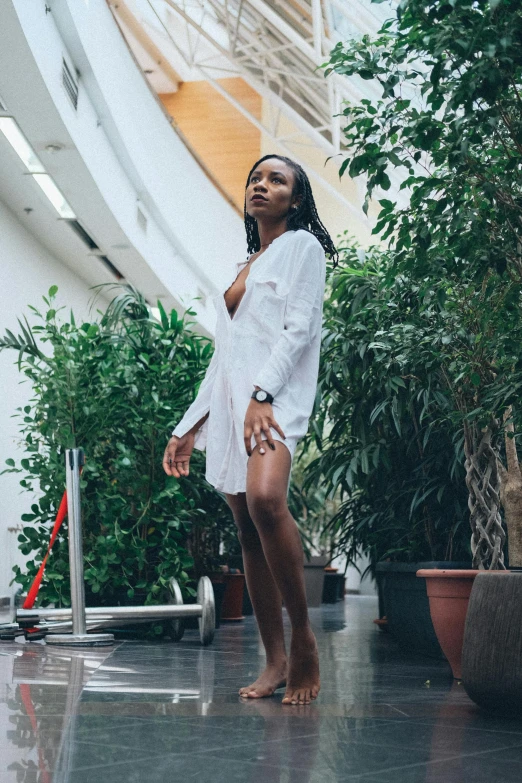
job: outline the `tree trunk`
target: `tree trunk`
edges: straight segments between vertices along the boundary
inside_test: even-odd
[[[508,533],[508,543],[509,563],[510,567],[522,567],[522,475],[519,464],[515,439],[509,436],[510,432],[514,436],[514,426],[511,417],[513,408],[509,407],[504,415],[505,426],[504,435],[507,469],[499,462],[499,470],[501,478],[500,496],[505,516],[506,525]]]
[[[489,425],[480,431],[475,424],[464,423],[464,439],[466,482],[469,494],[468,503],[472,531],[471,544],[473,569],[505,569],[503,550],[506,536],[502,526],[500,514],[500,478],[498,466],[498,456],[492,444],[498,430],[498,424],[493,418]]]

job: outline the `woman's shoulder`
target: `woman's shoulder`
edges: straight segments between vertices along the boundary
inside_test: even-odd
[[[309,248],[318,249],[324,252],[322,245],[315,235],[308,230],[303,228],[295,230],[293,237],[296,245],[301,249],[307,249]]]

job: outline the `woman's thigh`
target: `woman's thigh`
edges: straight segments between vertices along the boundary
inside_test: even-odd
[[[241,522],[246,523],[249,518],[249,514],[246,499],[246,493],[242,493],[234,494],[224,493],[226,501],[232,512],[235,521],[238,526]]]
[[[291,458],[289,450],[282,442],[274,440],[275,450],[270,449],[264,441],[265,454],[259,453],[259,447],[256,443],[247,464],[246,504],[254,521],[257,513],[277,513],[286,511],[289,480],[291,468]]]

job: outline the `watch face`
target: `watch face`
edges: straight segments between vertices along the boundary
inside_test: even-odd
[[[256,397],[258,401],[263,401],[266,399],[267,395],[267,394],[265,391],[259,390],[256,393]]]

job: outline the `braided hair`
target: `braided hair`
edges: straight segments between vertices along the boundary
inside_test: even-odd
[[[301,196],[300,202],[297,208],[290,210],[287,217],[287,230],[294,230],[303,229],[308,231],[316,237],[325,251],[333,261],[333,268],[337,267],[339,260],[338,253],[328,232],[322,223],[318,215],[309,180],[307,175],[301,166],[286,156],[274,154],[267,154],[257,161],[252,167],[248,175],[245,190],[248,186],[252,173],[260,163],[268,159],[275,158],[284,161],[294,172],[294,182],[292,197]],[[244,220],[247,238],[247,249],[249,253],[256,253],[260,248],[260,241],[256,219],[247,213],[245,196],[244,215]]]

